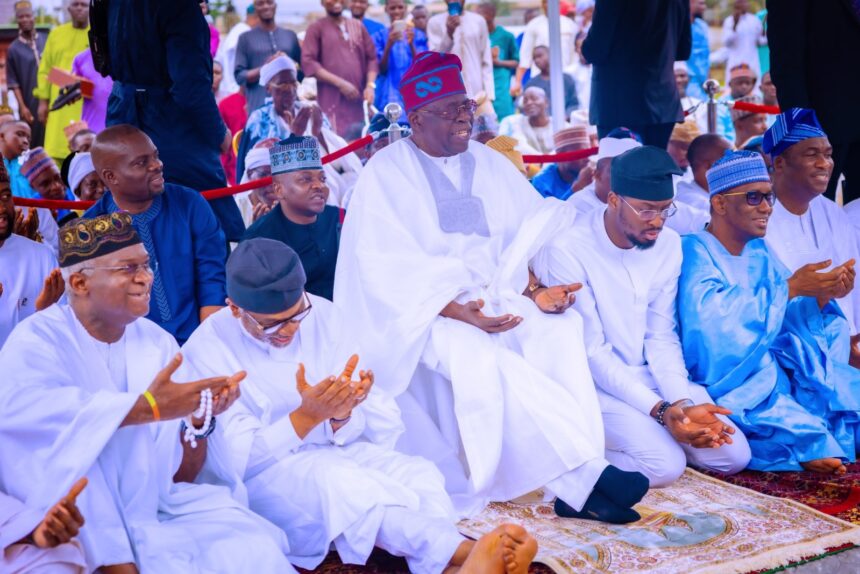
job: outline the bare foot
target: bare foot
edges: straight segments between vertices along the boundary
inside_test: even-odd
[[[825,474],[833,474],[839,476],[844,475],[847,471],[847,470],[843,463],[837,458],[824,458],[801,463],[801,466],[805,469],[809,471]]]
[[[529,535],[525,529],[517,525],[503,524],[484,536],[477,541],[459,570],[460,574],[526,574],[529,566],[537,551],[537,542]]]

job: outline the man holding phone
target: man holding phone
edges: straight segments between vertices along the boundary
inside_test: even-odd
[[[465,11],[460,0],[447,0],[448,9],[447,13],[438,14],[430,18],[427,27],[429,50],[453,54],[459,57],[463,66],[462,73],[468,96],[474,98],[483,92],[488,100],[495,100],[495,86],[493,76],[493,61],[487,25],[484,18],[473,12]]]

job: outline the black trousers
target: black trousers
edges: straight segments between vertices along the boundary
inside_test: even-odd
[[[597,125],[599,139],[607,136],[607,134],[618,127],[625,127],[633,131],[641,137],[644,145],[650,145],[658,147],[665,150],[675,124],[673,123],[650,124],[638,125]]]
[[[860,198],[860,141],[856,142],[833,144],[834,169],[825,194],[829,199],[835,199],[837,182],[842,173],[845,177],[843,189],[843,206],[855,199]]]

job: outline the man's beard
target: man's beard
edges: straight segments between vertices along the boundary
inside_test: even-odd
[[[647,240],[643,241],[634,235],[630,234],[625,234],[627,239],[631,242],[636,249],[642,250],[646,250],[652,248],[656,243],[656,239],[652,240]]]

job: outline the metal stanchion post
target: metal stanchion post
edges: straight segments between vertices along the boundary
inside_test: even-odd
[[[402,137],[402,129],[398,122],[399,119],[402,115],[403,111],[400,105],[396,103],[390,103],[385,106],[383,113],[390,124],[387,130],[390,144],[398,140]]]
[[[715,98],[716,94],[719,92],[720,86],[719,82],[714,79],[708,79],[703,85],[703,89],[708,96],[707,107],[707,115],[708,133],[717,133],[717,102]]]

